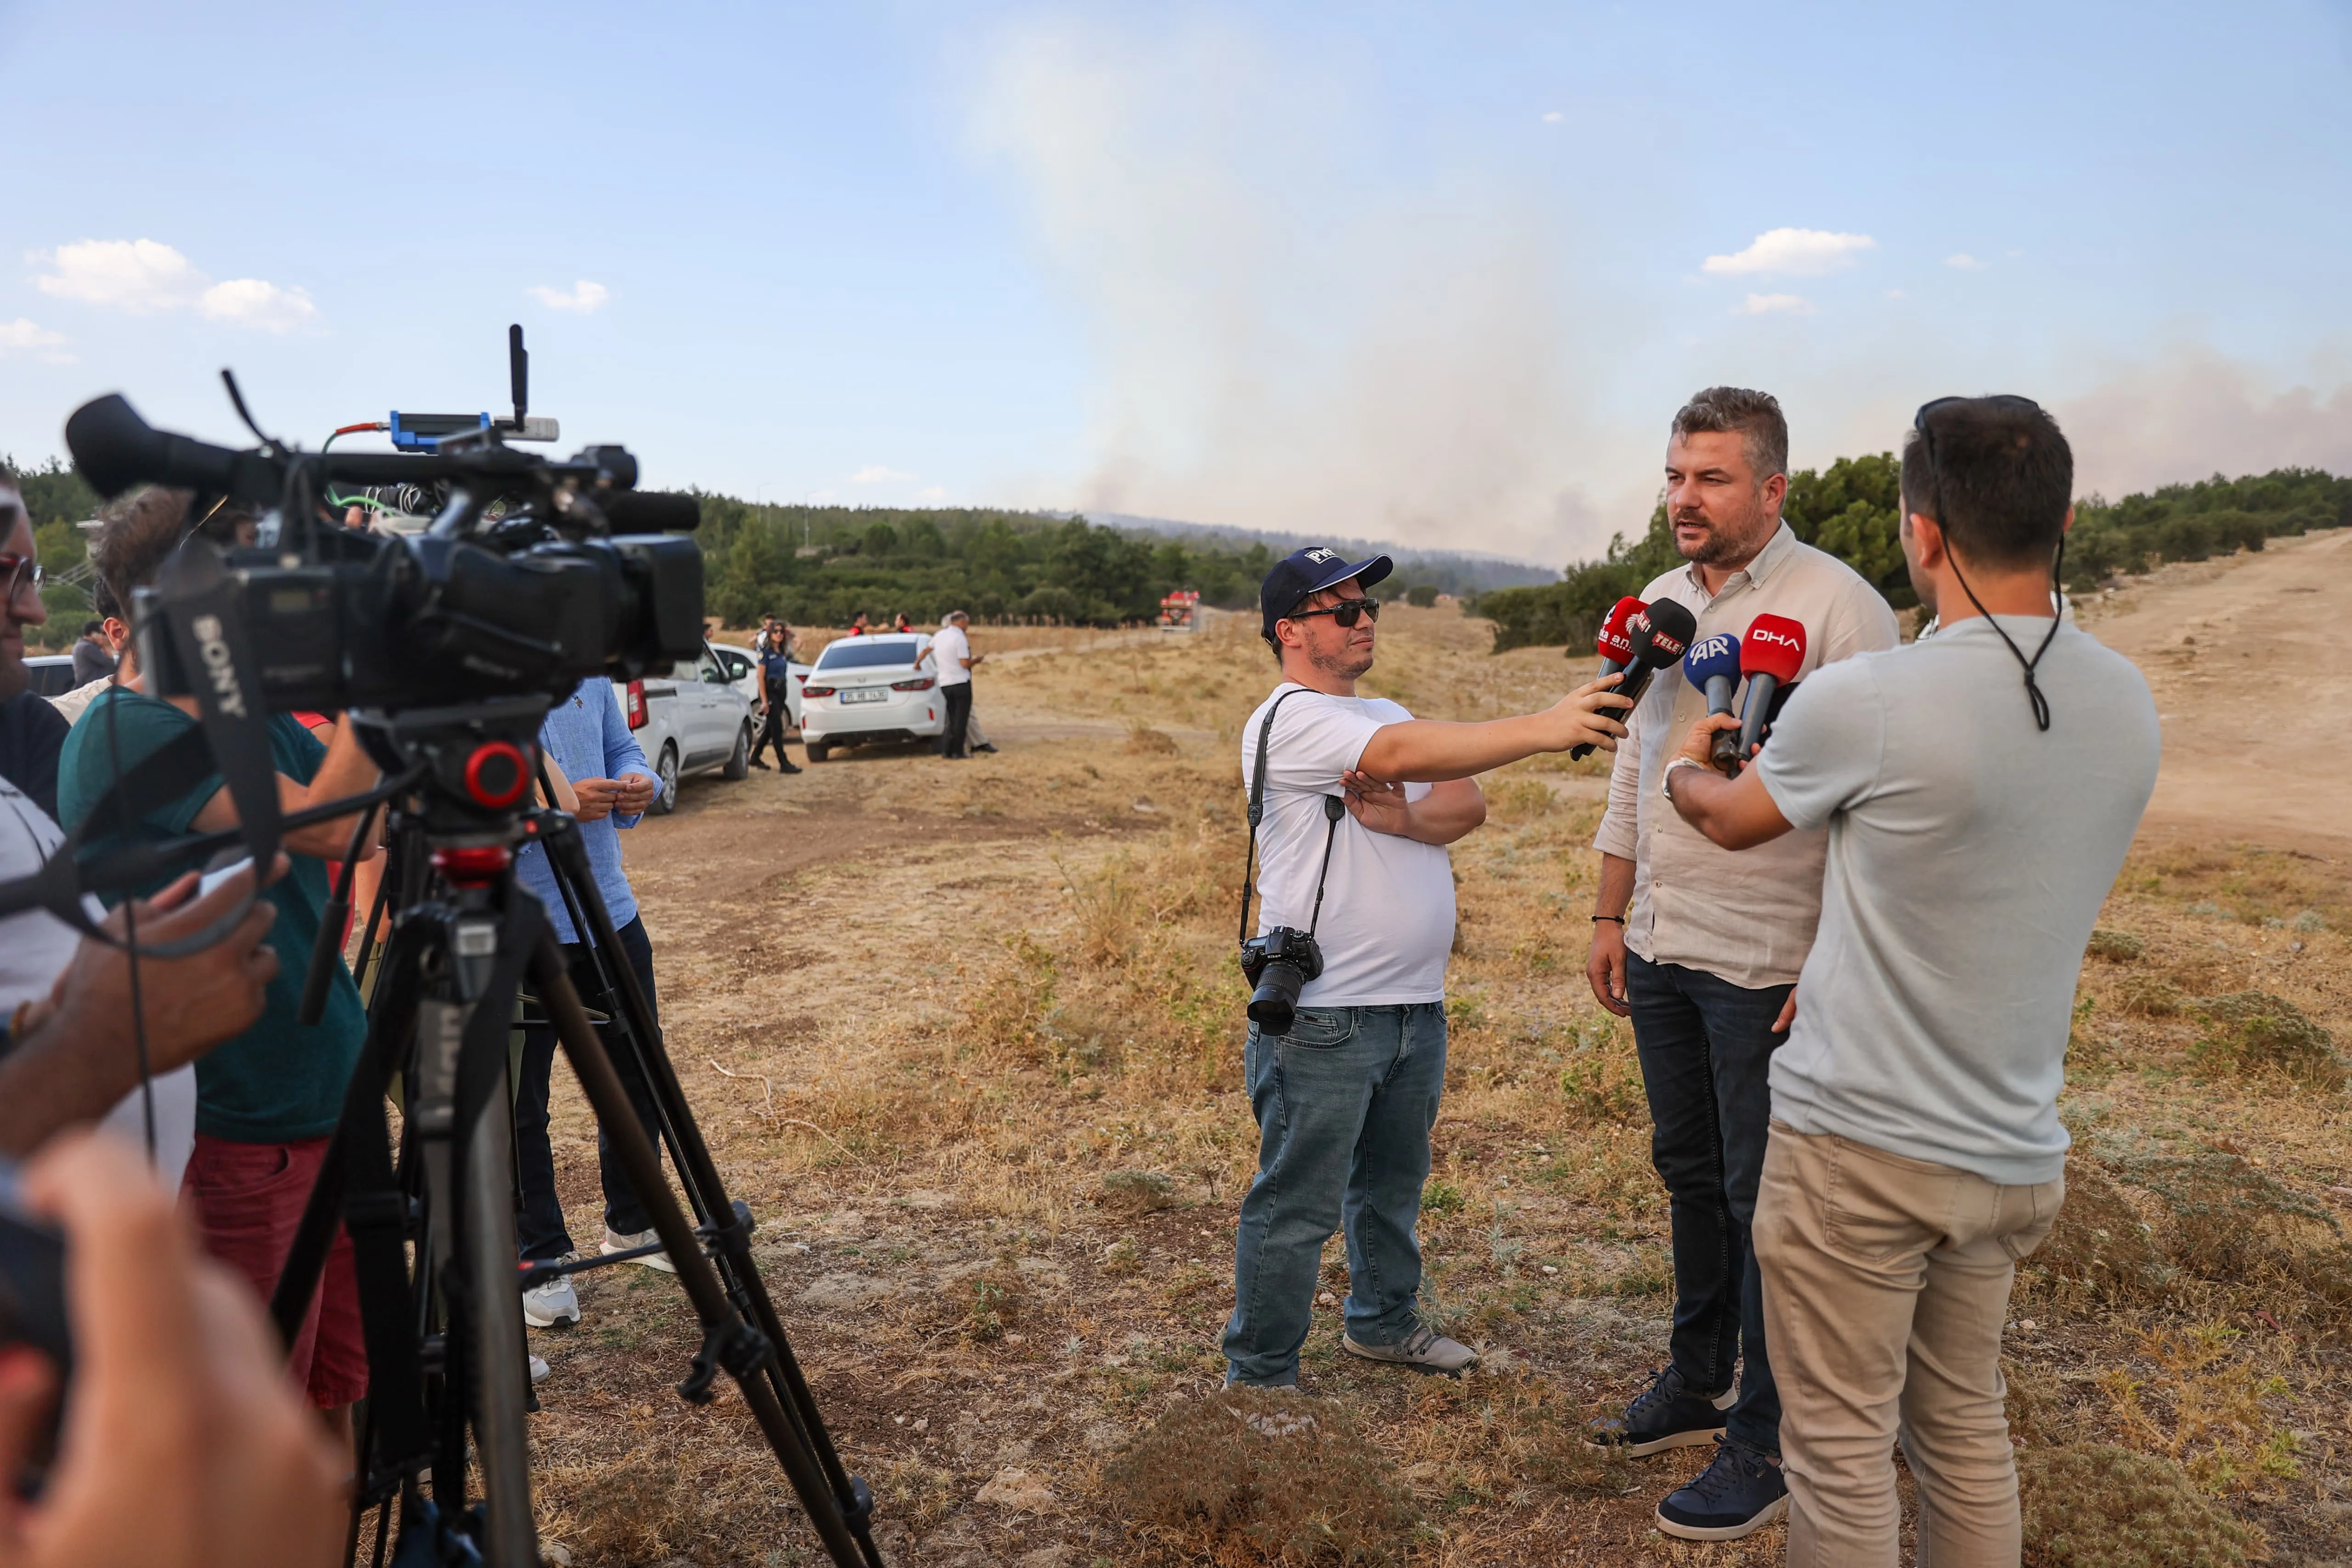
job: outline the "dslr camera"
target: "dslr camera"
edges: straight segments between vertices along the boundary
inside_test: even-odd
[[[1320,976],[1325,963],[1313,933],[1286,927],[1276,927],[1241,942],[1241,963],[1244,977],[1253,987],[1246,1016],[1268,1036],[1286,1036],[1294,1022],[1297,1001],[1304,985]]]

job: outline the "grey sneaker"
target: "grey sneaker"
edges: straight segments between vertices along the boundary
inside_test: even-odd
[[[551,1374],[551,1369],[546,1361],[535,1354],[530,1354],[528,1358],[530,1382],[534,1387],[545,1382]]]
[[[525,1290],[522,1294],[523,1312],[527,1325],[540,1329],[564,1328],[582,1321],[583,1314],[574,1287],[570,1276],[556,1276]]]
[[[600,1247],[600,1254],[608,1255],[658,1244],[660,1239],[656,1231],[650,1229],[632,1235],[621,1235],[607,1227]],[[677,1272],[674,1263],[663,1253],[656,1253],[633,1260],[645,1266],[673,1274]]]
[[[1342,1350],[1363,1359],[1407,1366],[1424,1373],[1456,1376],[1477,1363],[1478,1354],[1465,1345],[1438,1334],[1425,1325],[1418,1326],[1402,1341],[1391,1345],[1365,1345],[1343,1334]]]

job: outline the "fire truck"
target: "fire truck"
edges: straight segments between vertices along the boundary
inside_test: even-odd
[[[1164,596],[1160,604],[1160,630],[1171,632],[1190,632],[1195,629],[1197,608],[1201,595],[1195,591],[1180,590]]]

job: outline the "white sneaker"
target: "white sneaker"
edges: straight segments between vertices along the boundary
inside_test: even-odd
[[[545,1382],[551,1374],[551,1368],[546,1361],[535,1354],[528,1355],[530,1383],[534,1387]]]
[[[656,1231],[650,1229],[632,1235],[621,1235],[607,1227],[600,1247],[600,1254],[608,1255],[658,1244],[660,1239]],[[672,1274],[677,1272],[676,1267],[664,1251],[631,1260]]]
[[[522,1307],[526,1323],[532,1328],[545,1329],[568,1327],[583,1321],[583,1313],[572,1279],[568,1276],[557,1276],[522,1291]]]

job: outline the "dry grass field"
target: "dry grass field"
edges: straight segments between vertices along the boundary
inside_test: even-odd
[[[1628,1030],[1595,1007],[1583,983],[1600,764],[1527,763],[1486,779],[1491,820],[1454,851],[1463,921],[1451,975],[1449,1086],[1426,1207],[1427,1312],[1486,1359],[1462,1383],[1387,1373],[1339,1357],[1336,1300],[1306,1352],[1306,1397],[1249,1404],[1218,1398],[1235,1205],[1254,1165],[1231,936],[1241,847],[1236,727],[1273,679],[1255,635],[1231,620],[1192,637],[982,631],[979,709],[1003,752],[963,763],[910,752],[853,753],[794,777],[689,783],[679,813],[630,836],[629,867],[655,940],[667,1039],[721,1164],[760,1219],[756,1250],[845,1454],[877,1487],[884,1549],[895,1564],[1777,1563],[1781,1531],[1709,1548],[1656,1535],[1650,1511],[1705,1454],[1605,1464],[1578,1440],[1580,1425],[1662,1360],[1669,1288],[1663,1204]],[[2352,1025],[2347,867],[2284,837],[2174,814],[2146,837],[2113,895],[2083,977],[2065,1110],[2077,1138],[2061,1230],[2021,1275],[2008,1351],[2033,1563],[2069,1566],[2336,1563],[2352,1556],[2348,1118],[2337,1037]],[[668,1279],[627,1268],[583,1279],[584,1324],[533,1340],[555,1368],[534,1426],[542,1526],[574,1563],[793,1565],[822,1559],[734,1395],[698,1411],[669,1394],[692,1349],[691,1319]],[[1588,662],[1534,648],[1493,658],[1483,622],[1395,607],[1369,689],[1432,717],[1482,718],[1546,702]],[[575,1235],[594,1234],[593,1132],[567,1079],[556,1151]],[[2222,682],[2204,698],[2159,685],[2167,714],[2252,699]]]

